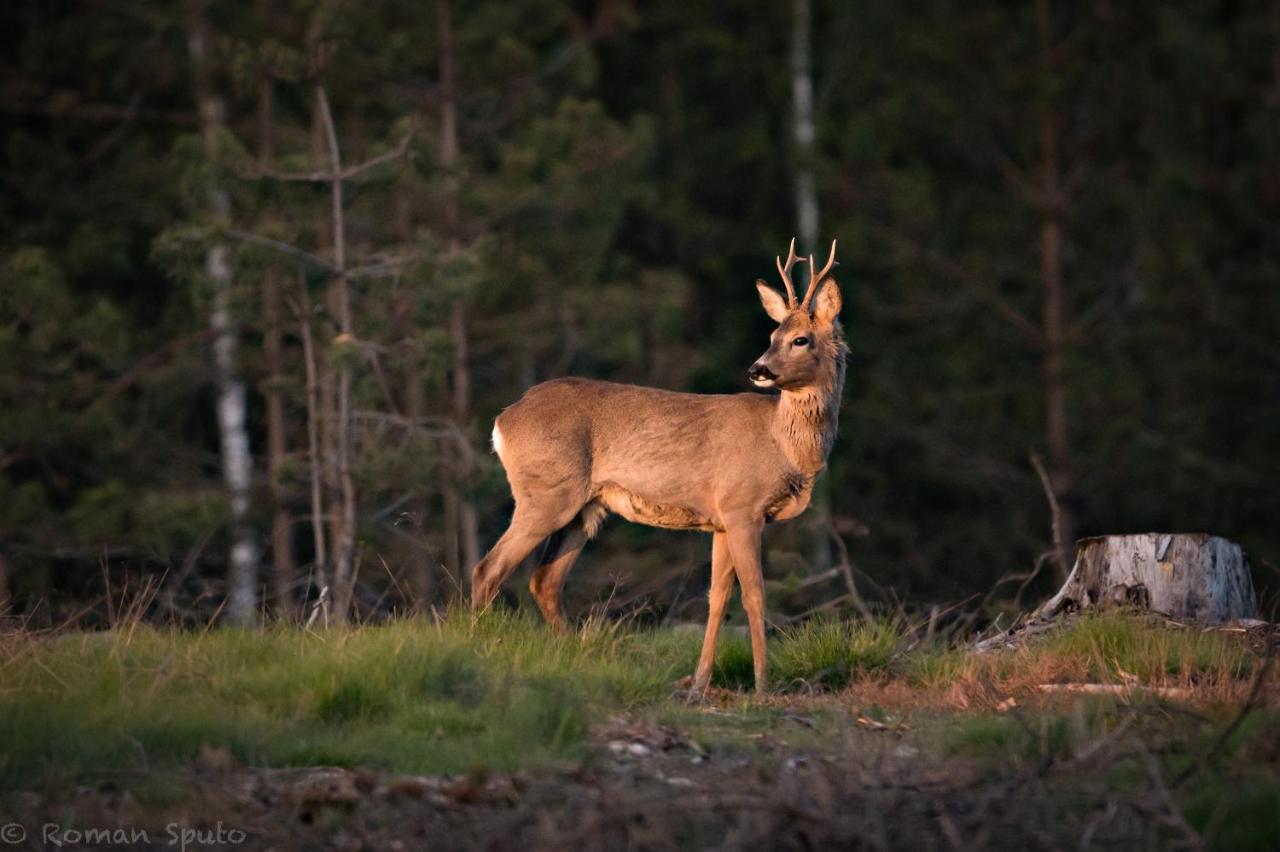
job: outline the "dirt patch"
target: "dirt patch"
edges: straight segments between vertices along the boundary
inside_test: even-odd
[[[175,848],[175,831],[187,833],[186,849],[809,849],[829,845],[870,849],[1044,849],[1202,842],[1166,793],[1148,781],[1120,793],[1101,780],[1127,747],[1118,735],[1077,753],[1081,759],[986,761],[940,750],[932,734],[911,726],[797,702],[776,712],[767,730],[718,736],[716,723],[737,724],[734,715],[711,705],[706,723],[688,727],[618,716],[593,732],[593,747],[582,762],[533,772],[421,776],[328,767],[262,771],[238,766],[212,751],[198,769],[149,780],[179,795],[171,804],[112,782],[80,788],[68,796],[11,795],[0,802],[31,838],[59,826],[64,844],[73,848],[122,848],[117,842],[65,844],[69,831],[124,827],[136,832],[129,848]],[[1139,759],[1131,762],[1145,777],[1151,770]]]

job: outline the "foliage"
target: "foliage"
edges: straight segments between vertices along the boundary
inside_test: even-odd
[[[163,574],[197,550],[201,621],[224,592],[226,505],[215,499],[220,465],[201,253],[216,238],[235,245],[235,309],[258,483],[266,485],[266,280],[280,285],[287,453],[280,493],[296,521],[308,515],[304,378],[298,315],[305,286],[319,349],[353,366],[363,608],[429,607],[454,593],[438,564],[447,545],[444,480],[459,458],[477,458],[460,490],[476,503],[484,545],[499,535],[510,506],[498,466],[484,451],[491,418],[535,382],[570,373],[704,392],[738,392],[769,331],[751,288],[794,232],[787,54],[791,20],[787,3],[453,3],[459,153],[444,167],[438,20],[434,4],[285,2],[211,7],[213,85],[227,105],[227,129],[210,151],[199,142],[183,5],[144,0],[92,5],[25,1],[4,5],[0,172],[0,556],[10,561],[15,608],[54,620],[101,591],[103,549],[108,573]],[[1069,498],[1080,535],[1146,529],[1203,529],[1242,541],[1264,586],[1280,545],[1272,497],[1280,466],[1278,369],[1277,110],[1271,7],[1189,1],[1170,4],[1047,4],[1055,52],[1043,64],[1033,4],[815,5],[816,170],[824,236],[839,237],[851,362],[841,431],[827,473],[835,518],[870,528],[854,545],[857,566],[900,599],[956,599],[1030,566],[1049,544],[1049,515],[1026,453],[1045,442],[1041,350],[1010,315],[1040,316],[1041,112],[1060,114],[1067,345],[1064,376],[1076,483]],[[314,117],[317,83],[326,87],[346,164],[388,153],[408,134],[406,153],[344,184],[356,337],[334,344],[329,187],[263,176],[327,168]],[[579,570],[597,581],[568,584],[581,606],[622,566],[656,565],[657,579],[623,577],[651,593],[706,562],[703,539],[615,530],[589,548]],[[454,422],[454,303],[466,307],[472,381],[463,422]],[[215,176],[232,196],[229,222],[193,215],[191,199]],[[803,522],[772,534],[769,549],[803,559]],[[309,529],[292,524],[300,590],[313,557]],[[252,521],[264,542],[271,512],[261,487]]]

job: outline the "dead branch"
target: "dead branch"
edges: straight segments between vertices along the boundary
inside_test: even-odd
[[[393,149],[358,164],[341,168],[330,168],[308,172],[280,172],[265,170],[239,173],[239,177],[250,180],[272,180],[284,182],[300,182],[329,183],[335,180],[348,180],[380,165],[394,161],[404,156],[414,135],[414,131],[410,129]],[[329,129],[326,125],[326,135]]]
[[[329,261],[294,245],[234,228],[229,228],[222,231],[225,236],[240,241],[262,246],[301,260],[326,272],[333,273],[337,271]]]
[[[827,532],[836,545],[839,560],[836,567],[844,577],[848,591],[848,596],[861,615],[869,621],[873,617],[871,612],[860,595],[855,582],[848,550],[842,538],[836,531],[833,525],[829,521],[827,525]]]
[[[1059,577],[1066,577],[1068,573],[1068,560],[1065,542],[1063,540],[1063,528],[1061,508],[1054,491],[1052,482],[1038,453],[1033,450],[1029,450],[1028,455],[1030,462],[1035,470],[1040,481],[1051,510],[1051,525],[1053,545],[1055,555],[1054,560],[1060,572]],[[1038,572],[1043,563],[1038,563],[1036,570]]]
[[[456,448],[465,458],[466,464],[470,465],[475,463],[475,453],[469,440],[455,422],[448,418],[425,416],[415,418],[386,412],[363,410],[357,410],[352,414],[355,420],[392,425],[405,429],[419,436],[436,439],[443,438],[453,442]]]
[[[1192,690],[1183,688],[1146,686],[1134,684],[1063,683],[1065,684],[1041,684],[1037,687],[1041,692],[1113,696],[1127,698],[1136,695],[1147,695],[1177,701],[1190,701],[1193,695]]]

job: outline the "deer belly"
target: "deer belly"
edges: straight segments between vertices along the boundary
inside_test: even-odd
[[[596,499],[613,512],[633,522],[652,526],[672,529],[714,531],[715,527],[705,514],[683,506],[650,500],[614,484],[610,483],[602,486]]]

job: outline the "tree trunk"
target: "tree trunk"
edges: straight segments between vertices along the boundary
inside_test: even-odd
[[[794,0],[791,56],[794,162],[794,200],[797,219],[798,240],[805,251],[816,251],[819,240],[819,208],[814,170],[815,142],[816,135],[813,100],[812,45],[812,15],[811,0]],[[811,497],[809,527],[815,531],[809,544],[815,573],[828,570],[833,563],[829,533],[831,522],[831,497],[828,476],[817,479]]]
[[[819,211],[813,167],[814,144],[816,135],[813,112],[812,41],[811,0],[794,0],[791,61],[794,140],[794,189],[799,241],[808,251],[816,250],[819,234]]]
[[[274,593],[278,616],[291,620],[296,616],[292,587],[296,573],[292,542],[292,515],[287,494],[280,481],[281,472],[288,451],[285,413],[282,321],[279,272],[274,268],[267,268],[263,277],[264,352],[267,364],[267,374],[264,392],[267,410],[269,494],[272,505],[272,549]],[[272,156],[273,130],[273,82],[266,73],[260,75],[259,120],[259,169],[269,171]]]
[[[233,321],[230,307],[232,276],[230,252],[225,244],[214,244],[207,252],[205,270],[214,290],[210,321],[214,336],[214,365],[218,387],[217,412],[220,435],[223,476],[229,495],[231,511],[227,617],[241,625],[253,623],[257,616],[258,551],[248,520],[252,466],[246,422],[245,388],[236,370],[237,330]],[[203,3],[193,0],[189,6],[188,44],[195,78],[201,130],[207,156],[212,160],[217,156],[218,138],[225,124],[225,106],[213,88],[208,67],[208,36]],[[230,216],[230,198],[225,189],[211,183],[207,190],[208,204],[214,216],[225,221]]]
[[[440,116],[441,130],[440,150],[441,164],[446,174],[445,224],[448,251],[451,255],[460,249],[459,228],[458,178],[454,172],[458,164],[458,141],[455,74],[450,0],[438,0],[437,7],[440,60],[441,110]],[[470,567],[479,561],[478,517],[474,505],[464,496],[463,487],[471,476],[469,460],[461,454],[455,454],[451,464],[446,466],[445,507],[447,567],[459,581],[459,588],[468,588]],[[452,415],[457,428],[466,436],[469,428],[471,397],[468,324],[466,302],[459,296],[451,306],[449,327],[453,348],[452,379]]]
[[[300,325],[306,380],[306,393],[308,452],[310,475],[311,521],[314,545],[314,581],[320,606],[324,613],[326,626],[328,621],[329,584],[323,494],[326,481],[324,449],[319,426],[321,418],[321,392],[316,354],[311,331],[311,307],[305,273],[299,273],[302,313]]]
[[[1041,204],[1042,210],[1041,233],[1042,327],[1043,337],[1042,378],[1045,401],[1045,424],[1049,463],[1048,475],[1058,506],[1061,541],[1072,542],[1075,534],[1071,497],[1075,478],[1070,459],[1068,420],[1063,366],[1065,343],[1064,301],[1062,269],[1063,207],[1058,146],[1059,118],[1049,99],[1051,67],[1053,45],[1047,0],[1038,0],[1037,7],[1045,103],[1041,119]],[[1065,581],[1069,554],[1056,550],[1054,562],[1058,582]]]
[[[264,318],[266,325],[264,346],[267,363],[267,378],[265,392],[267,408],[269,490],[273,508],[272,525],[272,553],[275,600],[279,615],[290,620],[296,615],[292,588],[296,572],[292,540],[292,515],[286,490],[280,480],[284,463],[288,453],[283,384],[284,380],[279,277],[276,269],[267,269],[263,283]]]
[[[336,416],[334,435],[336,457],[338,520],[333,545],[333,615],[339,623],[347,620],[355,581],[356,496],[351,468],[353,439],[352,424],[352,372],[349,359],[340,356],[337,360]],[[331,229],[335,274],[331,291],[339,328],[338,342],[349,346],[354,340],[348,277],[346,273],[345,230],[342,166],[336,131],[326,92],[323,86],[316,86],[317,105],[327,144],[330,163]]]
[[[411,600],[405,602],[422,614],[429,610],[435,589],[434,576],[437,563],[425,539],[424,528],[429,512],[428,502],[421,493],[416,493],[406,506],[405,511],[413,526],[402,536],[397,536],[393,554],[400,569],[408,574],[407,584]],[[404,413],[410,423],[418,424],[426,413],[426,396],[424,392],[423,359],[418,347],[406,347],[402,364]],[[402,243],[408,247],[414,240],[414,203],[408,187],[402,187],[397,196],[396,228]],[[404,300],[396,308],[395,337],[410,334],[415,318],[411,300]],[[411,441],[424,440],[415,426]]]
[[[1172,617],[1214,622],[1257,617],[1257,606],[1247,558],[1239,545],[1225,539],[1204,534],[1150,534],[1092,537],[1078,541],[1075,565],[1061,590],[1042,606],[1037,615],[1048,618],[1066,611],[1122,605],[1136,606]]]

